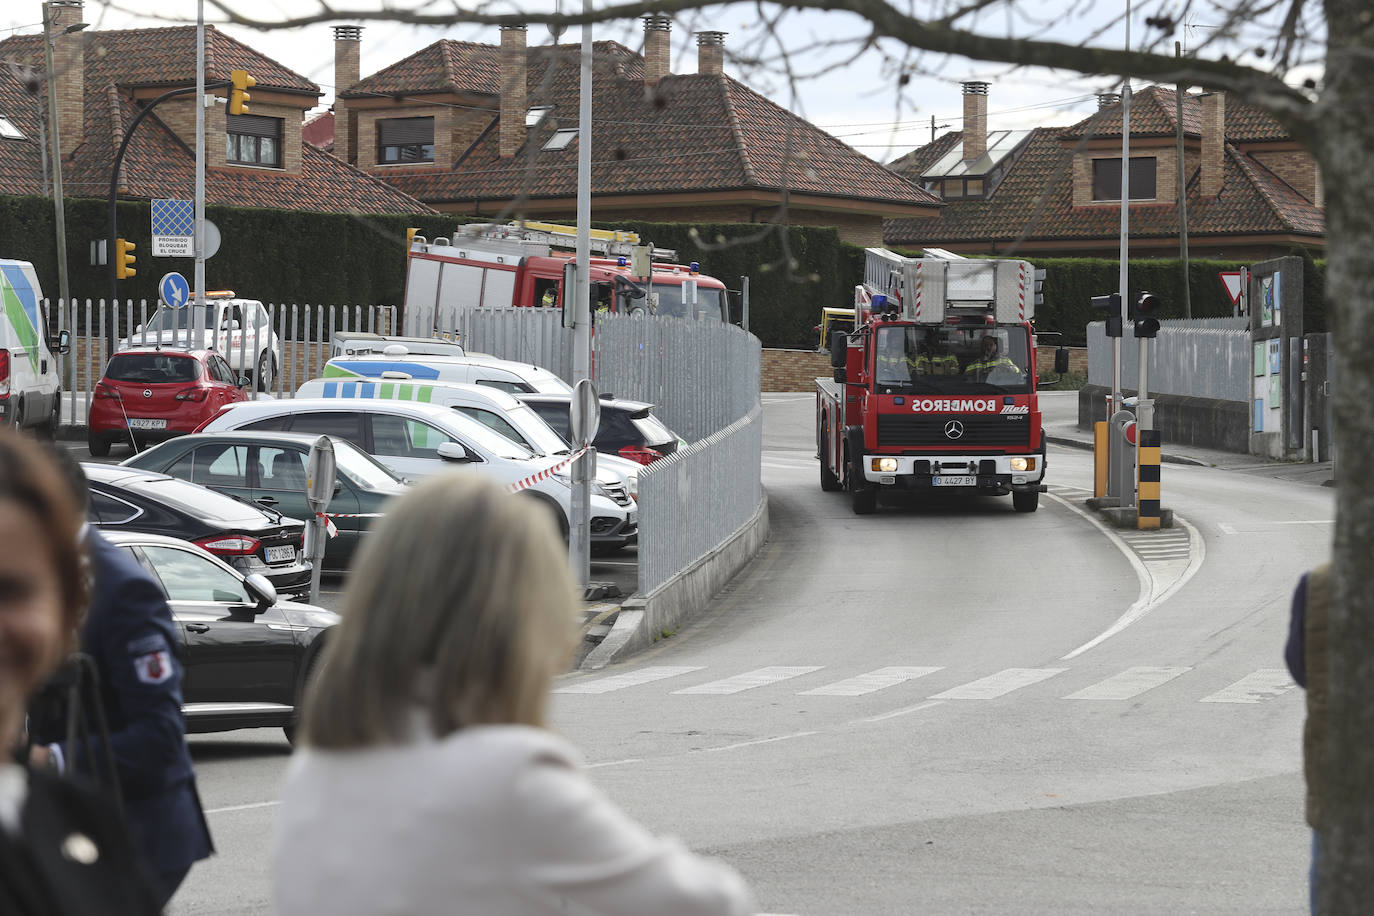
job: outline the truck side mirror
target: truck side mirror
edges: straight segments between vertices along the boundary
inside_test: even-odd
[[[1054,370],[1056,374],[1062,375],[1069,372],[1069,359],[1070,355],[1067,347],[1061,346],[1056,349],[1054,363]]]
[[[843,368],[846,364],[848,334],[832,329],[829,343],[831,368]]]
[[[65,355],[69,353],[71,348],[71,331],[63,329],[58,333],[56,340],[56,353],[59,355]]]

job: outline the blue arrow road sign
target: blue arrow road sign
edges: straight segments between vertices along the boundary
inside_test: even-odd
[[[169,272],[162,277],[159,284],[159,293],[162,301],[174,308],[181,308],[187,304],[190,295],[189,282],[178,272]]]

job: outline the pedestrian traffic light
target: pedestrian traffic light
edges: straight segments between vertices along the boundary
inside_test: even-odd
[[[1119,292],[1108,295],[1091,297],[1091,304],[1094,311],[1101,314],[1106,323],[1106,336],[1117,338],[1122,336],[1121,298]]]
[[[1161,324],[1156,316],[1160,307],[1159,298],[1149,292],[1142,291],[1135,303],[1133,308],[1134,334],[1137,338],[1155,338]]]
[[[137,272],[133,265],[137,258],[132,253],[136,247],[134,243],[118,237],[115,242],[115,270],[117,279],[125,279],[135,276]]]
[[[256,80],[245,70],[231,70],[231,76],[232,88],[228,108],[229,114],[240,115],[248,113],[250,109],[248,103],[251,97],[246,90],[256,85]]]

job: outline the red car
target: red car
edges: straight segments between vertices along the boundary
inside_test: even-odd
[[[248,399],[247,379],[238,378],[223,357],[214,351],[179,349],[165,346],[127,349],[114,354],[95,388],[88,418],[88,446],[92,457],[107,456],[114,442],[140,443],[158,441],[191,432],[226,405]]]

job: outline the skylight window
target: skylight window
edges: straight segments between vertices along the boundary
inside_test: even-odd
[[[0,116],[0,138],[9,139],[26,139],[24,135],[13,123],[3,116]]]
[[[545,105],[540,106],[533,106],[528,109],[525,122],[526,128],[532,128],[538,126],[553,110],[553,106]]]
[[[577,136],[580,131],[576,128],[564,128],[556,131],[551,135],[542,148],[545,150],[561,150],[566,149]]]

